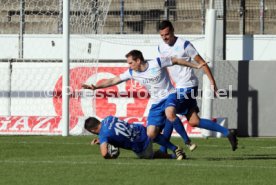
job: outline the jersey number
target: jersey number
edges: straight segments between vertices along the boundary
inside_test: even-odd
[[[131,134],[126,125],[122,122],[116,122],[114,130],[115,130],[116,135],[122,135],[128,138],[132,135]]]

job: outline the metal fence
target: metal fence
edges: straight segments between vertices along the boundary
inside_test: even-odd
[[[167,18],[173,22],[177,30],[181,30],[180,34],[200,34],[204,33],[205,19],[205,12],[209,5],[209,0],[142,0],[113,0],[110,7],[104,30],[105,34],[153,34],[157,33],[157,26],[160,21]],[[21,32],[28,34],[61,33],[62,24],[61,20],[62,16],[62,0],[0,0],[0,34],[17,34]],[[217,11],[217,18],[224,20],[226,30],[226,34],[276,34],[276,0],[214,0]],[[95,8],[95,4],[98,0],[78,0],[85,2],[87,7],[81,11],[74,11],[74,7],[71,13],[74,17],[71,21],[82,23],[82,17],[89,18],[89,12],[98,12]],[[75,27],[71,29],[72,33],[85,32],[85,30],[81,30],[74,24]],[[96,10],[90,11],[86,11],[90,8]],[[91,27],[96,25],[91,22]]]
[[[182,30],[182,34],[200,34],[204,33],[205,21],[205,12],[209,5],[209,0],[192,0],[194,1],[186,0],[153,0],[149,1],[141,0],[130,0],[126,1],[122,0],[113,0],[106,23],[105,29],[105,33],[123,33],[152,34],[157,33],[157,26],[160,21],[164,19],[170,19],[178,29],[176,30]],[[217,11],[217,19],[223,19],[226,27],[226,34],[276,34],[276,0],[214,0],[215,8]]]

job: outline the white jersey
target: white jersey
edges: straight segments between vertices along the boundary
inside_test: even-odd
[[[186,60],[187,61],[191,61],[198,53],[191,43],[188,41],[178,37],[174,45],[173,46],[169,46],[169,45],[163,42],[159,44],[158,48],[160,55],[160,57],[173,57],[182,58]],[[182,88],[193,87],[198,85],[198,80],[194,73],[193,69],[189,67],[177,65],[173,65],[175,66],[168,67],[171,79],[175,82],[176,86],[176,88]]]
[[[169,58],[156,58],[156,59],[148,61],[147,60],[148,66],[148,68],[144,71],[142,72],[129,69],[123,73],[119,76],[121,80],[125,81],[131,79],[135,79],[133,80],[137,81],[146,88],[151,97],[151,100],[153,104],[157,104],[158,103],[165,98],[167,98],[169,94],[176,92],[170,80],[169,75],[166,68],[165,67],[173,65],[171,59]]]

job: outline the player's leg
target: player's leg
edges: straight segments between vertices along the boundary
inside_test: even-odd
[[[147,129],[147,135],[151,140],[152,138],[152,140],[156,138],[159,133],[159,128],[158,127],[154,125],[148,124]]]
[[[168,141],[170,140],[173,129],[173,124],[170,123],[169,120],[166,119],[162,134],[163,134],[163,135]],[[163,146],[160,146],[160,149],[159,149],[161,153],[167,153],[167,148]]]
[[[151,139],[148,145],[145,150],[139,153],[134,153],[139,157],[137,158],[144,159],[153,159],[154,157],[153,146],[152,141]]]
[[[159,128],[153,125],[148,125],[147,128],[147,134],[149,138],[160,145],[170,149],[170,150],[175,151],[177,148],[178,147],[174,145],[161,134],[160,133],[159,129],[157,129]]]
[[[177,98],[177,94],[175,93],[171,94],[170,94],[166,100],[165,105],[165,114],[168,121],[170,123],[174,126],[173,127],[176,131],[182,138],[184,141],[184,143],[190,143],[190,141],[191,141],[186,132],[180,119],[177,117],[176,112],[176,107],[180,106],[179,105],[179,101]]]
[[[224,136],[228,137],[230,143],[232,147],[232,149],[234,152],[237,148],[238,143],[237,140],[236,134],[235,132],[224,127],[215,122],[208,119],[199,118],[197,109],[194,109],[190,111],[190,112],[187,116],[188,122],[190,126],[195,127],[202,128],[207,130],[219,132],[223,134]]]
[[[197,96],[197,87],[195,87],[190,90],[192,91],[186,94],[186,99],[185,97],[183,101],[183,98],[181,99],[182,103],[181,107],[185,107],[187,109],[187,113],[186,116],[189,122],[189,125],[195,127],[203,128],[209,130],[219,132],[225,135],[225,136],[229,135],[229,133],[228,129],[208,119],[200,119],[198,115],[199,109],[197,105],[197,101],[195,97]]]
[[[147,122],[147,134],[150,139],[155,139],[158,134],[159,134],[160,130],[160,128],[162,128],[164,124],[165,119],[163,111],[164,107],[164,102],[160,102],[157,104],[152,104],[152,105],[149,111]]]
[[[183,153],[182,149],[174,145],[170,142],[161,134],[160,135],[160,131],[159,127],[163,127],[163,125],[165,122],[166,118],[164,115],[164,102],[160,102],[162,103],[156,105],[152,105],[152,106],[149,112],[147,123],[147,133],[148,137],[158,144],[170,149],[171,150],[176,154],[177,158],[177,160],[179,160],[183,159]]]
[[[173,124],[169,122],[171,121],[167,120],[165,126],[163,130],[163,136],[168,140],[170,140],[173,129]],[[192,140],[187,141],[189,142],[185,142],[185,144],[188,148],[190,151],[194,151],[197,147],[198,146],[190,141]],[[165,153],[167,153],[167,148],[163,146],[160,146],[159,151]]]
[[[153,125],[148,125],[147,128],[147,134],[149,138],[160,145],[170,149],[173,151],[174,151],[178,148],[170,142],[161,134],[160,135],[160,131],[159,128]]]
[[[182,138],[184,140],[185,144],[188,143],[192,142],[191,141],[186,132],[185,128],[184,128],[182,123],[180,119],[176,115],[176,111],[175,107],[171,106],[170,106],[166,108],[165,113],[167,118],[169,122],[170,123],[174,126],[173,127],[176,131]]]
[[[176,159],[176,155],[175,154],[171,154],[163,152],[162,152],[159,150],[155,151],[154,150],[153,157],[155,159]],[[183,155],[185,156],[183,157],[185,160],[186,157],[184,153]]]
[[[177,102],[176,113],[181,115],[185,115],[189,112],[190,108],[190,107],[197,106],[197,103],[195,98],[197,95],[197,87],[192,87],[194,88],[183,88],[177,89]],[[185,142],[186,145],[189,149],[191,151],[195,150],[197,147],[197,145],[192,143],[191,144],[191,140]]]
[[[220,125],[215,122],[208,119],[199,118],[199,117],[196,110],[195,109],[191,110],[191,111],[189,116],[187,116],[189,123],[190,126],[195,127],[202,128],[213,131],[219,132],[223,134],[224,136],[228,136],[229,134],[229,130],[226,128]]]
[[[152,140],[160,145],[165,147],[168,148],[173,151],[176,156],[177,161],[178,160],[181,160],[185,158],[185,152],[184,154],[183,149],[177,146],[176,146],[169,141],[161,134],[157,130],[155,126],[150,125],[147,127],[147,131],[149,130],[148,136],[155,136],[154,138],[151,138]],[[153,132],[155,134],[154,135],[152,134]],[[159,134],[155,135],[157,133]]]
[[[169,159],[176,159],[176,155],[174,154],[170,154],[164,153],[157,151],[153,151],[153,146],[152,142],[149,142],[149,143],[145,150],[139,153],[134,153],[139,157],[137,158],[144,159],[152,159],[156,158]],[[185,154],[183,154],[183,158],[186,158]]]

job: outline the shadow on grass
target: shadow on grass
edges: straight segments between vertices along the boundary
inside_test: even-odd
[[[203,158],[210,161],[220,161],[224,160],[222,161],[229,160],[276,160],[276,154],[257,154],[255,155],[251,154],[253,155],[248,154],[248,155],[233,157],[209,157]]]

